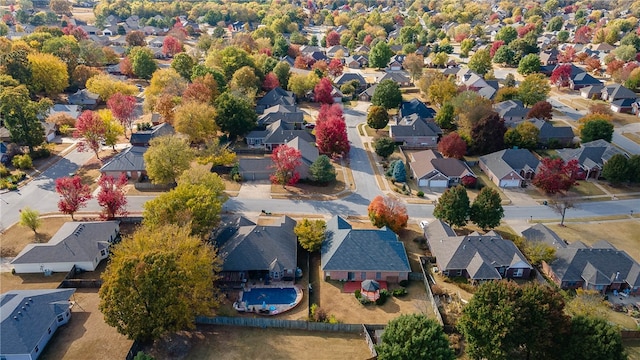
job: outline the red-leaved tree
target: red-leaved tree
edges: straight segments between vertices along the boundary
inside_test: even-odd
[[[340,34],[335,31],[332,31],[328,33],[326,37],[326,43],[327,47],[338,45],[340,44]]]
[[[405,205],[395,198],[387,196],[378,196],[373,199],[368,207],[368,215],[373,225],[379,228],[386,226],[396,233],[397,233],[407,226],[408,217]]]
[[[576,181],[579,177],[579,169],[578,160],[574,159],[566,163],[560,158],[555,159],[549,158],[544,158],[541,165],[532,182],[534,186],[538,187],[543,190],[548,194],[565,193],[573,186],[577,184]]]
[[[624,61],[615,59],[609,62],[606,67],[606,73],[610,75],[613,75],[618,71],[623,68],[624,64],[625,64]]]
[[[573,62],[576,57],[576,51],[574,47],[572,46],[568,46],[564,51],[559,53],[558,56],[558,61],[561,63],[568,63]]]
[[[114,218],[118,215],[123,216],[127,215],[126,207],[127,203],[127,199],[125,195],[125,186],[127,183],[127,177],[123,174],[118,178],[102,174],[98,181],[99,191],[97,197],[98,203],[103,209],[101,214],[101,218],[109,220]]]
[[[126,56],[119,62],[120,71],[122,74],[127,76],[132,77],[135,75],[133,71],[133,67],[130,58]]]
[[[594,72],[600,71],[602,66],[601,62],[598,58],[592,57],[587,57],[584,62],[586,66],[587,71],[596,73]]]
[[[350,151],[350,145],[348,140],[346,124],[343,115],[342,110],[338,104],[330,105],[321,105],[316,122],[316,144],[320,153],[331,157],[344,156]]]
[[[446,157],[451,158],[462,159],[465,154],[467,150],[467,145],[465,141],[455,132],[451,132],[451,133],[443,137],[438,144],[438,151]]]
[[[552,120],[552,115],[553,107],[549,102],[545,101],[542,101],[535,103],[529,111],[526,116],[527,119],[535,118],[545,120]]]
[[[213,102],[212,95],[212,91],[207,85],[202,82],[194,82],[189,84],[182,95],[182,99],[184,103],[191,101],[196,101],[194,102],[209,104]]]
[[[575,33],[574,39],[574,43],[581,44],[586,44],[590,43],[592,36],[592,29],[588,26],[585,25],[577,29]]]
[[[343,72],[343,66],[344,68],[342,61],[339,59],[336,58],[332,59],[328,65],[328,72],[332,77],[336,77],[340,76]]]
[[[273,72],[269,72],[265,77],[265,78],[262,85],[262,89],[267,92],[270,91],[275,88],[280,86],[280,84],[278,78]]]
[[[163,54],[167,56],[171,56],[171,57],[178,53],[182,52],[182,43],[176,38],[172,36],[166,36],[163,42],[163,46],[162,50]]]
[[[492,43],[492,45],[490,49],[490,54],[491,58],[493,58],[498,49],[505,44],[505,42],[501,40],[497,40]]]
[[[69,24],[66,27],[62,28],[62,30],[63,34],[68,35],[74,36],[78,41],[85,40],[89,38],[88,34],[83,28]]]
[[[564,64],[556,67],[553,71],[549,80],[559,88],[561,87],[568,86],[571,73],[571,64]]]
[[[273,163],[272,167],[275,171],[270,177],[271,182],[275,184],[279,184],[284,187],[287,185],[294,185],[300,180],[300,175],[297,169],[301,164],[301,151],[287,145],[281,145],[274,149],[271,156]]]
[[[518,36],[519,38],[523,38],[525,36],[530,32],[536,28],[536,25],[531,23],[527,24],[518,28],[517,29]]]
[[[131,126],[134,116],[136,101],[135,97],[128,95],[124,95],[121,93],[116,93],[111,96],[107,102],[107,106],[114,116],[120,123],[124,127],[126,136],[128,130],[130,130]]]
[[[99,151],[102,143],[105,139],[105,135],[107,130],[105,122],[100,117],[97,113],[86,109],[78,118],[76,122],[76,130],[73,135],[76,138],[82,139],[78,143],[78,151],[82,152],[90,150],[94,151],[95,155],[99,160]]]
[[[333,98],[331,94],[333,87],[330,80],[326,78],[322,78],[316,85],[314,89],[314,93],[315,101],[320,103],[327,104],[331,104],[334,102]]]
[[[58,209],[63,213],[71,215],[71,219],[74,220],[74,213],[78,211],[80,208],[85,207],[88,200],[91,199],[91,191],[88,185],[82,183],[80,176],[74,176],[72,177],[64,177],[56,179],[55,186],[55,190],[61,197],[58,203]]]
[[[303,69],[307,69],[308,67],[307,61],[306,61],[304,56],[300,55],[301,56],[296,57],[294,63],[294,67],[296,68]]]

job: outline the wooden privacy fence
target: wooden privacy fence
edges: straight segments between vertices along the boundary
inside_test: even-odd
[[[444,323],[442,315],[440,312],[440,310],[431,290],[429,282],[429,278],[426,271],[425,272],[423,261],[423,257],[421,257],[419,262],[421,267],[421,269],[423,276],[423,282],[424,282],[428,298],[433,308],[434,313],[435,313],[437,321],[444,327]]]
[[[196,323],[198,324],[234,326],[264,328],[277,328],[303,330],[331,332],[343,332],[360,333],[363,329],[361,324],[345,324],[341,323],[335,324],[316,322],[309,322],[301,320],[290,320],[270,318],[255,318],[233,317],[196,317]]]

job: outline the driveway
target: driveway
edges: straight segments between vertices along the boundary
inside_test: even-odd
[[[265,180],[266,181],[261,181],[243,182],[239,191],[237,198],[244,199],[271,199],[271,183]]]

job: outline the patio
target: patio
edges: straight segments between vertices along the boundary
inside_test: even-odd
[[[344,283],[342,291],[344,293],[355,293],[356,290],[361,290],[361,285],[362,281],[350,281]],[[388,289],[387,282],[385,281],[381,281],[375,280],[379,283],[380,287],[380,290],[384,289]]]

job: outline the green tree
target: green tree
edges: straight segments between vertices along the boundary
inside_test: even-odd
[[[245,66],[249,66],[255,69],[255,64],[248,52],[236,46],[226,46],[223,50],[210,52],[204,64],[209,67],[221,69],[227,80],[230,80],[234,73],[239,69]]]
[[[105,322],[130,339],[146,341],[157,339],[165,333],[195,327],[195,317],[211,315],[211,309],[217,305],[218,290],[213,286],[222,263],[213,247],[189,235],[189,227],[179,227],[174,225],[154,228],[142,227],[130,238],[126,238],[113,249],[109,264],[102,276],[103,282],[99,292],[100,300],[99,309],[104,316]]]
[[[557,37],[558,42],[562,43],[566,42],[569,38],[570,35],[568,31],[564,30],[562,30],[558,32]]]
[[[253,105],[248,99],[226,92],[216,99],[215,103],[218,113],[216,118],[216,122],[221,130],[229,134],[229,138],[233,140],[240,136],[245,134],[254,128],[257,122],[257,117]]]
[[[222,144],[218,138],[213,138],[206,142],[204,146],[199,149],[197,162],[201,164],[208,164],[212,167],[223,165],[228,165],[233,164],[236,160],[236,154],[228,145],[230,144]]]
[[[394,140],[387,136],[383,136],[376,139],[373,144],[376,154],[386,159],[395,151],[396,145]]]
[[[286,39],[280,34],[278,34],[278,35],[275,39],[273,47],[273,55],[278,58],[282,58],[282,57],[286,56],[289,48],[289,45]]]
[[[173,57],[173,61],[171,63],[171,67],[186,80],[190,80],[193,73],[193,67],[195,66],[196,62],[193,57],[188,54],[183,52],[177,54]]]
[[[19,144],[28,146],[30,153],[37,146],[44,142],[44,131],[39,117],[44,117],[45,113],[52,105],[51,101],[47,99],[43,99],[36,103],[30,99],[29,92],[25,85],[20,85],[16,87],[5,87],[0,92],[0,113],[9,132],[13,141]]]
[[[616,48],[613,52],[619,60],[621,60],[625,62],[631,61],[631,60],[635,59],[637,51],[635,47],[632,45],[621,45]]]
[[[602,176],[610,182],[614,184],[618,184],[629,180],[629,172],[630,168],[628,160],[626,156],[621,154],[614,154],[605,164],[602,172]]]
[[[374,105],[381,106],[388,110],[388,109],[397,108],[402,101],[402,95],[398,84],[392,80],[388,79],[380,82],[376,88],[372,97],[371,102]]]
[[[376,346],[379,360],[411,360],[418,359],[451,360],[455,359],[455,354],[451,347],[448,339],[441,326],[434,320],[429,318],[422,314],[404,314],[389,322],[382,337],[382,343]]]
[[[560,31],[564,22],[563,18],[561,16],[557,16],[555,17],[554,17],[548,22],[547,27],[547,31]]]
[[[528,54],[521,59],[518,66],[518,73],[524,76],[534,73],[540,72],[541,62],[539,56],[535,54]]]
[[[568,343],[563,349],[563,360],[598,360],[602,359],[615,360],[625,360],[629,358],[624,348],[619,329],[604,319],[588,315],[581,315],[571,318],[571,332]]]
[[[614,129],[612,122],[605,118],[601,116],[586,119],[584,118],[580,120],[580,131],[581,141],[584,143],[590,142],[595,140],[602,139],[608,142],[611,142],[612,137]]]
[[[150,140],[150,146],[144,155],[144,159],[149,177],[154,184],[170,184],[175,183],[179,175],[189,167],[194,155],[187,142],[182,139],[172,136],[163,136]]]
[[[529,106],[541,101],[546,100],[550,91],[550,86],[546,78],[543,74],[535,73],[527,76],[520,84],[518,88],[519,94],[518,96],[525,106]]]
[[[393,55],[393,51],[390,48],[386,41],[379,41],[371,50],[369,54],[369,63],[371,67],[378,68],[382,68],[386,67],[390,60]]]
[[[157,64],[154,58],[153,52],[149,48],[143,47],[134,47],[131,51],[129,57],[131,60],[132,66],[132,70],[135,75],[143,79],[151,79],[152,75],[158,68]]]
[[[434,121],[443,129],[451,130],[455,129],[454,118],[455,114],[454,113],[455,109],[451,103],[447,102],[447,103],[443,104],[439,112],[435,115]]]
[[[488,50],[478,50],[471,57],[468,64],[469,69],[473,71],[482,76],[483,76],[492,69],[491,57]]]
[[[294,232],[298,238],[298,241],[303,248],[308,251],[311,252],[319,251],[325,238],[326,222],[323,220],[311,220],[304,218],[303,220],[297,223],[294,229]]]
[[[473,47],[475,45],[475,41],[472,39],[467,38],[462,41],[460,45],[461,49],[461,57],[465,58],[468,57],[469,52]]]
[[[508,129],[504,136],[505,145],[510,148],[516,146],[520,148],[529,149],[529,150],[533,149],[537,146],[539,134],[539,129],[534,125],[530,122],[526,121],[519,124],[514,128]]]
[[[67,35],[68,36],[55,37],[47,40],[43,43],[41,51],[44,53],[48,53],[56,56],[65,63],[67,67],[68,75],[70,76],[78,64],[80,57],[80,48],[78,42],[75,37]]]
[[[26,207],[18,211],[20,212],[20,217],[19,224],[26,227],[30,228],[34,233],[34,235],[37,235],[37,230],[42,224],[42,220],[40,219],[40,215],[39,211],[29,208],[31,207]]]
[[[276,76],[277,77],[281,87],[285,89],[289,88],[288,87],[288,83],[290,75],[290,68],[289,64],[283,61],[281,61],[274,67],[273,71]]]
[[[404,162],[400,161],[396,161],[393,168],[392,175],[392,179],[397,182],[406,182],[406,170],[404,164]]]
[[[461,227],[467,224],[470,208],[468,195],[464,186],[460,185],[447,189],[440,197],[434,209],[434,217],[441,220],[450,225]]]
[[[640,155],[633,155],[629,158],[628,162],[629,166],[629,177],[630,181],[636,183],[640,182]]]
[[[377,130],[382,129],[388,125],[389,117],[387,111],[384,107],[380,106],[374,106],[376,105],[370,107],[367,117],[367,124],[369,127]]]
[[[506,46],[518,37],[517,30],[514,28],[510,26],[503,26],[497,33],[495,37],[495,40],[503,40]]]
[[[320,155],[311,165],[309,168],[310,177],[312,181],[320,183],[327,184],[332,182],[336,180],[336,172],[335,168],[331,163],[329,157],[325,155]]]
[[[501,204],[501,198],[499,193],[494,189],[490,187],[484,187],[473,202],[470,208],[470,220],[475,224],[485,230],[494,228],[498,226],[504,216],[504,210]]]
[[[493,58],[493,62],[499,64],[504,64],[509,66],[513,66],[515,63],[515,54],[513,50],[509,47],[507,46],[501,46],[495,53]]]

